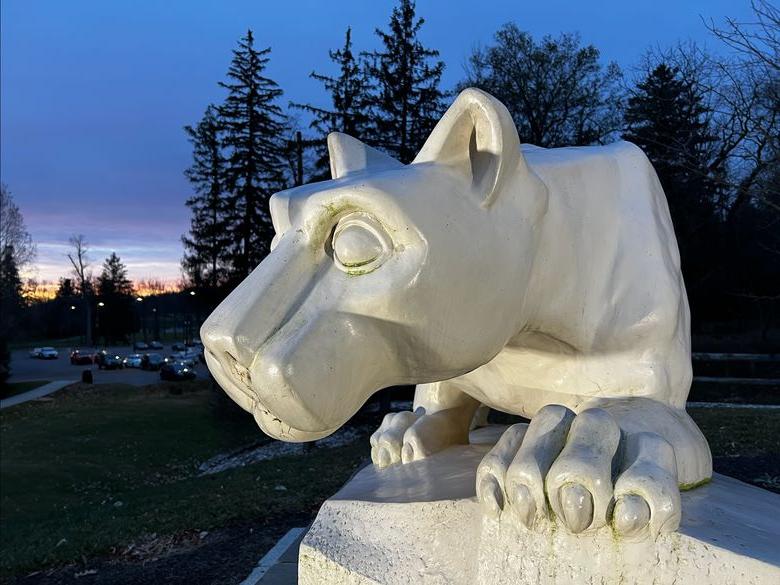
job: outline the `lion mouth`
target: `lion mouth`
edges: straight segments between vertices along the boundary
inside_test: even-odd
[[[221,362],[216,357],[211,350],[207,349],[205,353],[206,365],[219,385],[240,407],[248,412],[252,413],[254,409],[254,404],[256,397],[249,390],[238,385],[226,371]]]
[[[259,427],[268,435],[276,439],[288,442],[300,442],[311,441],[326,437],[337,430],[339,426],[319,431],[313,431],[298,429],[286,423],[257,398],[256,393],[247,386],[248,378],[240,377],[243,384],[239,384],[226,370],[220,360],[209,350],[205,354],[207,366],[222,389],[243,409],[252,414]]]
[[[276,439],[288,442],[304,442],[317,440],[326,437],[340,428],[337,426],[333,428],[320,431],[310,431],[298,429],[287,424],[269,410],[258,401],[252,413],[259,427],[268,435]]]

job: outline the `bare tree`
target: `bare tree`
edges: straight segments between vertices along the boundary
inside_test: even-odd
[[[14,263],[20,272],[34,260],[36,255],[36,248],[31,236],[27,230],[21,213],[6,185],[0,183],[0,252],[10,248]]]
[[[157,295],[165,293],[167,289],[166,283],[160,279],[156,278],[147,278],[141,279],[137,282],[137,290],[142,294],[153,295]]]
[[[720,101],[728,123],[723,125],[722,155],[730,160],[731,174],[735,177],[733,193],[725,217],[732,223],[741,209],[752,199],[757,199],[761,205],[776,212],[780,212],[780,194],[776,189],[777,182],[771,179],[777,174],[780,157],[780,10],[765,0],[755,0],[751,3],[754,19],[750,22],[740,22],[729,17],[721,28],[712,21],[706,25],[716,37],[734,50],[737,59],[719,62],[711,88]]]
[[[706,25],[714,35],[737,52],[747,58],[755,65],[780,73],[780,9],[774,6],[767,0],[752,0],[751,5],[755,20],[751,22],[740,22],[731,18],[727,18],[723,27],[718,27],[712,20]]]
[[[623,75],[616,63],[601,64],[599,51],[592,45],[582,45],[580,37],[576,34],[565,33],[556,38],[547,35],[538,41],[513,23],[508,23],[497,31],[493,45],[483,48],[476,48],[469,57],[466,66],[466,78],[458,87],[474,86],[485,90],[499,98],[508,108],[518,128],[521,141],[545,147],[580,145],[611,142],[620,128],[622,100],[620,81]]]
[[[85,312],[86,325],[85,338],[87,346],[92,345],[92,310],[90,297],[92,292],[92,275],[89,269],[90,265],[88,257],[89,248],[84,236],[80,234],[69,237],[69,244],[73,247],[73,251],[68,253],[67,256],[73,268],[73,273],[79,287]]]

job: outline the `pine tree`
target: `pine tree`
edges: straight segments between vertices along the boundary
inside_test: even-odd
[[[110,256],[104,261],[101,273],[97,279],[96,286],[99,301],[98,306],[98,332],[108,340],[117,340],[122,339],[133,330],[133,286],[127,275],[127,268],[116,253],[112,252]]]
[[[22,283],[15,257],[13,246],[6,246],[0,255],[0,304],[0,310],[4,323],[14,316],[16,312],[22,305]]]
[[[116,253],[112,252],[104,262],[101,273],[97,280],[97,292],[100,297],[117,296],[124,296],[129,297],[133,295],[133,287],[132,283],[127,277],[127,268]]]
[[[10,352],[8,348],[8,343],[12,338],[23,303],[22,294],[22,284],[16,260],[16,256],[13,246],[7,244],[0,253],[0,383],[4,382],[10,374]]]
[[[628,100],[628,106],[625,113],[626,129],[623,137],[641,147],[655,167],[668,198],[671,212],[679,236],[691,237],[699,226],[713,217],[715,189],[714,178],[708,163],[709,146],[715,139],[708,129],[708,111],[695,87],[683,80],[676,69],[661,62],[638,85]]]
[[[58,288],[55,294],[56,299],[60,299],[69,300],[73,298],[77,295],[76,287],[74,285],[73,279],[64,277],[61,277],[58,284]]]
[[[231,212],[228,233],[233,244],[229,250],[233,276],[238,280],[247,275],[269,251],[273,230],[268,204],[269,197],[284,186],[286,119],[276,102],[283,92],[274,81],[262,75],[269,61],[270,47],[260,51],[255,48],[253,34],[250,29],[233,52],[233,58],[227,74],[229,81],[219,84],[229,92],[224,102],[218,109],[220,123],[224,131],[222,145],[226,149],[225,188],[230,194],[228,201]]]
[[[181,265],[191,284],[196,287],[205,286],[215,290],[227,280],[230,268],[228,252],[231,240],[228,230],[228,224],[230,208],[225,191],[226,162],[222,151],[220,126],[215,106],[209,106],[197,126],[186,126],[185,130],[193,147],[193,164],[185,171],[185,175],[193,186],[196,193],[185,202],[192,212],[190,232],[181,238],[186,251]]]
[[[330,95],[331,105],[329,109],[316,107],[310,104],[290,104],[295,108],[309,112],[314,117],[309,127],[315,131],[316,136],[314,140],[308,142],[307,146],[313,146],[316,150],[315,170],[312,179],[317,180],[330,179],[329,166],[329,158],[326,139],[330,132],[341,132],[362,140],[367,138],[367,128],[369,121],[369,85],[365,69],[355,56],[352,49],[351,28],[347,28],[344,45],[341,49],[329,52],[330,59],[339,67],[338,77],[332,77],[312,72],[310,77],[322,83],[325,89]]]
[[[709,161],[710,145],[715,139],[709,128],[709,112],[695,83],[683,79],[676,68],[661,62],[651,70],[630,95],[625,116],[626,130],[623,137],[641,147],[654,166],[666,195],[680,250],[683,271],[693,309],[707,305],[708,287],[701,287],[704,280],[719,261],[719,223],[716,211],[718,193],[717,168],[713,168]]]
[[[417,36],[424,22],[424,18],[416,18],[414,0],[402,0],[392,11],[388,33],[376,28],[376,33],[382,42],[383,49],[368,54],[369,61],[368,70],[375,83],[372,94],[372,114],[374,125],[369,141],[405,163],[410,162],[417,153],[444,111],[444,93],[438,88],[445,63],[435,60],[439,55],[438,51],[424,47]]]

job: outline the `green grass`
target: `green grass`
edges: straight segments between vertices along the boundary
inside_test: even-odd
[[[34,389],[49,383],[49,380],[41,380],[37,381],[30,381],[0,384],[0,398],[8,398]]]
[[[713,456],[718,457],[752,457],[775,456],[780,460],[780,414],[779,410],[708,408],[694,408],[687,410],[708,440]]]
[[[213,530],[248,521],[257,526],[285,526],[291,518],[312,517],[323,500],[333,494],[368,456],[368,440],[335,449],[316,449],[304,456],[281,458],[199,478],[196,465],[212,456],[265,439],[249,415],[238,413],[223,394],[211,391],[203,381],[172,385],[160,384],[144,388],[119,385],[77,386],[54,395],[52,401],[28,403],[0,411],[0,575],[8,576],[104,554],[153,534],[169,535],[191,530]],[[691,414],[710,441],[714,456],[736,461],[746,458],[780,460],[780,417],[776,411],[711,409],[692,409]],[[759,461],[757,474],[749,468],[742,479],[750,480],[767,471],[767,463]],[[766,482],[779,474],[769,469]],[[182,391],[172,395],[172,387]]]
[[[170,534],[189,529],[210,530],[238,521],[275,522],[291,514],[311,513],[348,478],[367,453],[366,441],[339,449],[313,451],[311,455],[273,460],[209,476],[197,477],[197,464],[212,456],[263,438],[250,416],[225,415],[216,394],[193,382],[181,394],[173,395],[164,384],[150,390],[119,386],[59,395],[50,403],[21,405],[0,412],[0,573],[9,575],[103,553],[151,533]],[[288,490],[274,489],[281,484]]]
[[[25,349],[31,349],[35,347],[54,347],[60,349],[74,347],[81,345],[83,342],[83,337],[77,336],[62,338],[51,338],[35,340],[19,340],[10,342],[8,347],[12,350]]]

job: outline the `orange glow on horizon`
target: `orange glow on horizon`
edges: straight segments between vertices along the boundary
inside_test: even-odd
[[[143,298],[160,294],[176,292],[181,291],[183,287],[181,282],[156,280],[152,279],[146,279],[133,283],[134,291],[133,296]],[[23,292],[22,296],[29,302],[43,302],[54,299],[57,291],[59,287],[59,283],[50,281],[37,281],[33,279],[28,279],[23,286]]]

